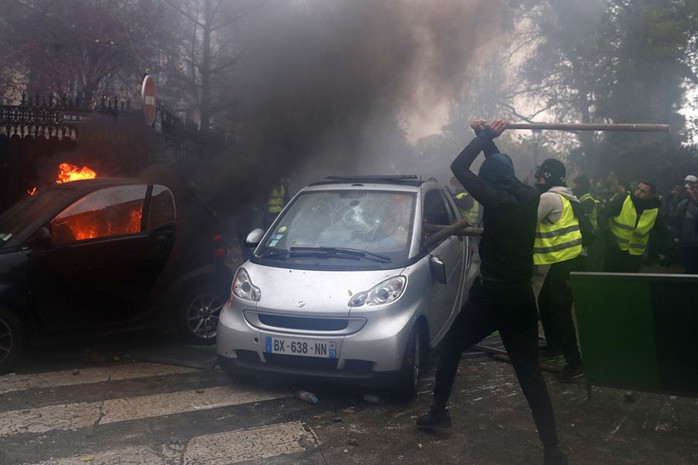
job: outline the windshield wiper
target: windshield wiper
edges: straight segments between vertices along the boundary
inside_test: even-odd
[[[292,256],[300,254],[320,254],[328,256],[357,259],[364,258],[384,263],[390,263],[391,259],[388,257],[370,252],[351,248],[325,247],[290,247],[290,255]]]
[[[275,248],[268,248],[263,252],[256,256],[259,258],[274,259],[285,259],[289,258],[290,254],[288,250]]]

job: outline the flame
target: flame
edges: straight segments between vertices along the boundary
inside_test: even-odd
[[[91,179],[96,177],[96,172],[85,166],[78,168],[77,166],[66,163],[60,163],[59,168],[58,177],[55,183],[65,183],[78,180],[87,179]]]
[[[52,240],[54,244],[61,245],[68,244],[76,241],[127,234],[132,234],[140,232],[143,212],[143,205],[141,200],[135,200],[111,207],[107,210],[93,209],[57,218],[52,221],[51,226]]]

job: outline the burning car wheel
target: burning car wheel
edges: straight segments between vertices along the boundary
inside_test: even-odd
[[[216,339],[218,321],[220,313],[225,303],[225,299],[217,292],[211,289],[203,288],[197,290],[193,290],[187,293],[182,301],[182,306],[179,314],[178,323],[178,330],[182,338],[187,342],[195,344],[213,344]]]
[[[17,360],[23,347],[23,331],[21,323],[15,315],[4,309],[0,309],[0,373],[9,371]]]

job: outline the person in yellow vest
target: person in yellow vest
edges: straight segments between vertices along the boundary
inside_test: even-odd
[[[657,234],[661,261],[668,249],[667,245],[670,241],[668,230],[660,213],[661,201],[655,197],[656,188],[652,183],[644,181],[639,183],[632,193],[617,196],[607,205],[601,209],[598,222],[600,230],[606,238],[603,271],[608,272],[634,273],[638,272],[642,263],[642,258],[648,246],[650,234]]]
[[[278,215],[283,209],[289,199],[289,192],[287,179],[283,178],[273,185],[267,199],[267,203],[264,214],[264,227],[265,229],[269,228]]]
[[[565,165],[558,160],[550,158],[544,161],[535,174],[537,188],[542,192],[538,208],[538,222],[534,244],[533,255],[534,265],[550,265],[538,297],[538,308],[547,344],[548,352],[553,355],[559,353],[564,356],[566,364],[557,375],[562,380],[570,380],[583,374],[582,358],[578,349],[575,326],[572,315],[573,296],[569,280],[570,271],[585,271],[587,254],[583,253],[582,236],[578,220],[573,210],[572,203],[578,203],[578,199],[566,185],[565,177],[566,173]]]
[[[601,205],[601,201],[594,196],[590,191],[590,183],[589,178],[585,175],[579,175],[573,181],[572,191],[578,199],[580,204],[590,221],[595,231],[598,231],[598,216]],[[588,258],[587,265],[587,271],[601,271],[601,263],[603,255],[603,242],[599,240],[595,240],[587,249]]]
[[[452,192],[452,196],[464,219],[468,219],[471,225],[475,225],[480,224],[482,217],[482,207],[462,186],[454,176],[450,181]]]

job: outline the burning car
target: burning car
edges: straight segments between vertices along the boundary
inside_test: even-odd
[[[130,179],[98,178],[57,184],[37,191],[0,215],[0,371],[8,371],[16,361],[25,342],[44,336],[73,334],[88,335],[163,321],[176,328],[185,341],[202,344],[215,342],[218,313],[227,299],[232,272],[225,264],[222,240],[212,213],[186,196],[176,203],[174,194],[167,186]]]
[[[460,214],[447,190],[437,182],[424,182],[415,176],[365,177],[329,178],[301,189],[266,232],[255,230],[247,238],[248,246],[256,246],[251,258],[237,270],[231,289],[231,296],[219,318],[217,349],[220,366],[233,378],[239,374],[271,374],[322,380],[337,380],[366,387],[393,388],[406,398],[416,393],[421,361],[440,343],[480,270],[473,240],[466,236],[447,235],[439,237],[434,232],[461,219]]]

